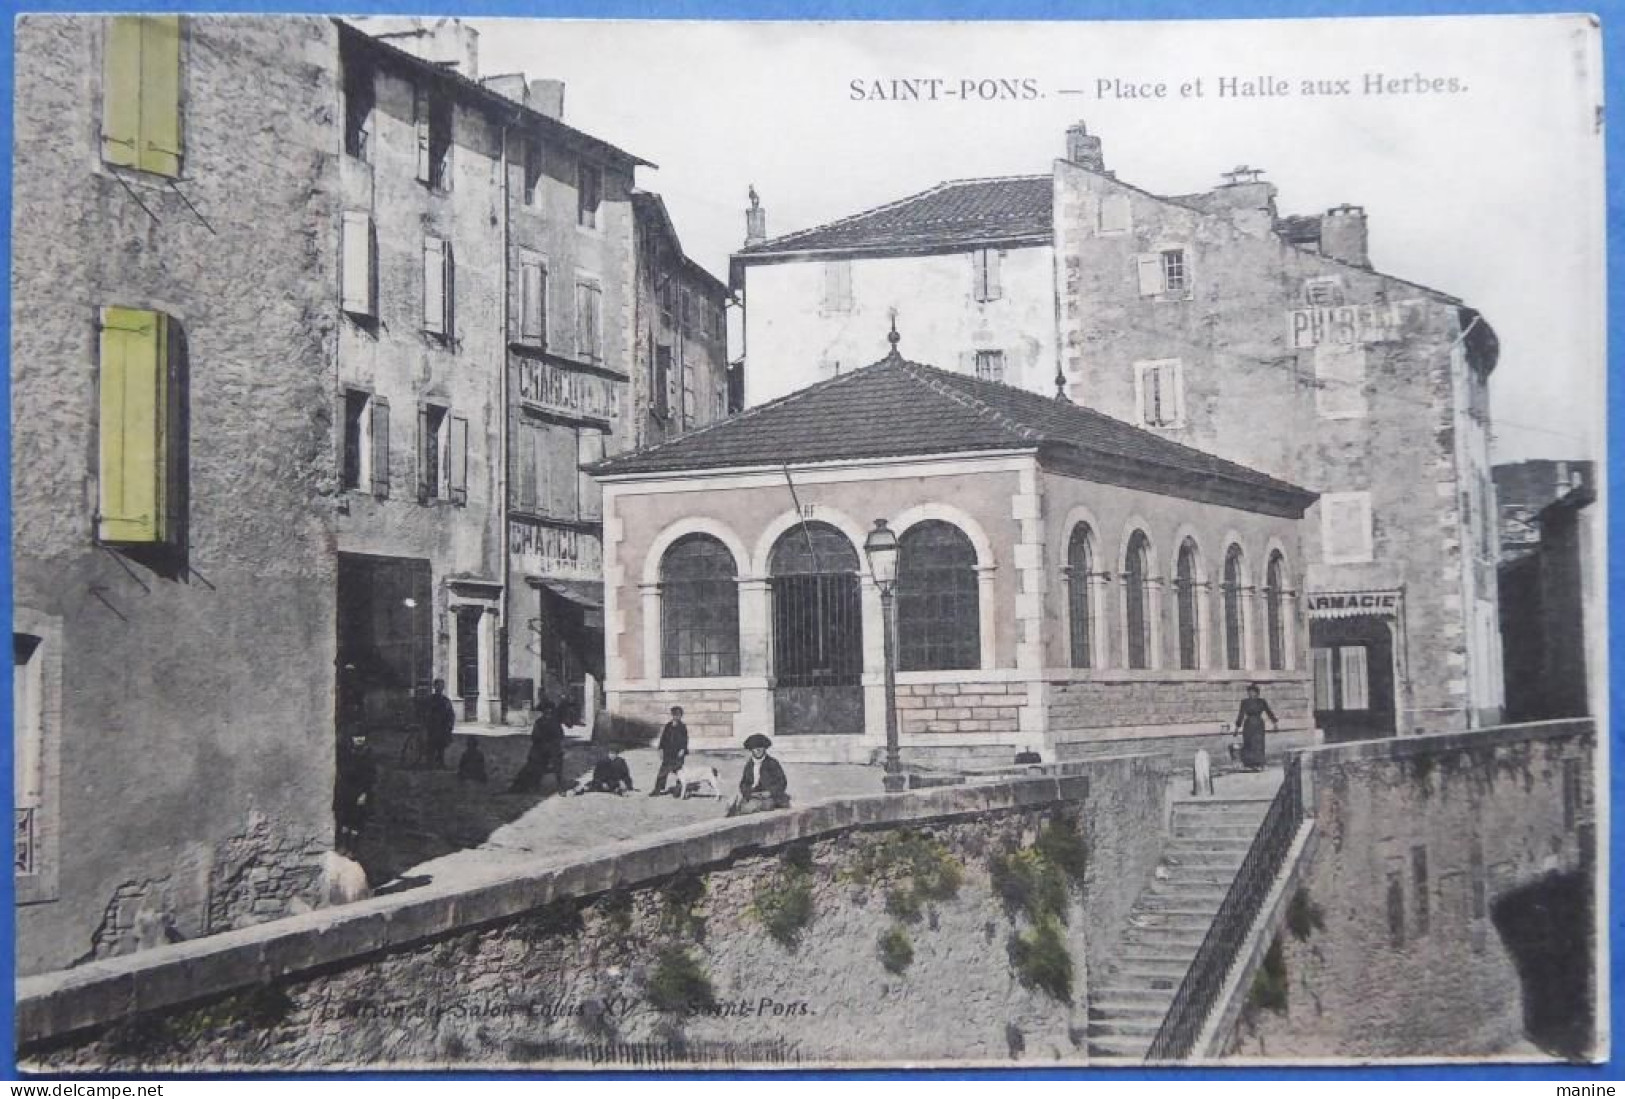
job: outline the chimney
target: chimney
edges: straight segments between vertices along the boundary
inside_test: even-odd
[[[748,194],[750,204],[746,212],[747,231],[745,241],[746,247],[767,240],[766,211],[761,207],[759,197],[752,183],[749,188]]]
[[[514,73],[492,76],[481,79],[480,83],[487,88],[515,102],[525,106],[530,106],[530,92],[523,73]]]
[[[1571,485],[1568,462],[1559,460],[1556,464],[1556,487],[1555,498],[1562,498],[1575,485]]]
[[[1367,218],[1363,207],[1345,204],[1328,210],[1321,220],[1321,252],[1333,258],[1358,267],[1370,269]]]
[[[536,79],[529,82],[529,106],[533,109],[549,118],[559,121],[563,121],[565,88],[565,84],[562,80],[552,79]]]
[[[421,17],[398,17],[382,16],[358,20],[358,25],[369,34],[433,64],[454,71],[471,80],[478,80],[478,31],[458,18],[443,18],[431,21]]]
[[[1101,139],[1088,133],[1086,124],[1081,120],[1066,130],[1066,159],[1072,163],[1095,172],[1105,174],[1105,167]]]
[[[1221,175],[1225,182],[1210,192],[1211,209],[1230,211],[1234,225],[1251,235],[1262,236],[1274,231],[1277,214],[1275,199],[1277,191],[1274,185],[1262,179],[1265,170],[1242,165]]]

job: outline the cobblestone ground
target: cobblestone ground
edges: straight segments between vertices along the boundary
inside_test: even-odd
[[[509,794],[507,788],[529,752],[527,735],[481,736],[490,781],[484,786],[459,781],[455,768],[466,738],[456,736],[444,770],[406,768],[398,760],[399,740],[386,733],[374,738],[374,752],[379,764],[376,811],[362,840],[360,860],[375,888],[398,889],[466,874],[485,874],[505,863],[535,866],[577,857],[580,853],[699,821],[722,817],[736,790],[747,756],[744,752],[696,753],[690,762],[719,770],[722,798],[649,797],[658,768],[658,751],[637,747],[623,752],[638,790],[625,798],[601,794],[561,797],[546,778],[540,794]],[[881,769],[857,765],[786,764],[791,795],[798,806],[835,797],[881,792]],[[569,740],[566,749],[565,778],[570,785],[590,770],[602,750],[583,740]]]

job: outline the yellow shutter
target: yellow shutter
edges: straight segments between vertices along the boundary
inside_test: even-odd
[[[120,16],[108,19],[105,45],[102,136],[102,159],[111,164],[137,168],[139,161],[141,87],[142,73],[142,18],[138,16]]]
[[[165,536],[166,470],[166,430],[167,332],[166,317],[149,311],[107,308],[102,319],[100,386],[100,488],[98,537],[109,543],[160,543]]]
[[[179,177],[181,148],[180,127],[180,16],[142,16],[141,69],[141,142],[139,166],[143,170],[171,177]]]

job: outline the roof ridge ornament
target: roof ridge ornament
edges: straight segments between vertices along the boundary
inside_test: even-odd
[[[887,357],[888,361],[901,361],[901,356],[899,348],[900,336],[897,326],[898,309],[892,306],[888,311],[890,323],[890,328],[886,338],[890,346],[890,350]]]

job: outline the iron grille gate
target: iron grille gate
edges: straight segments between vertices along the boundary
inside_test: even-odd
[[[776,731],[784,735],[858,733],[863,729],[861,595],[856,551],[839,531],[824,523],[808,523],[782,535],[771,560],[774,698]]]

